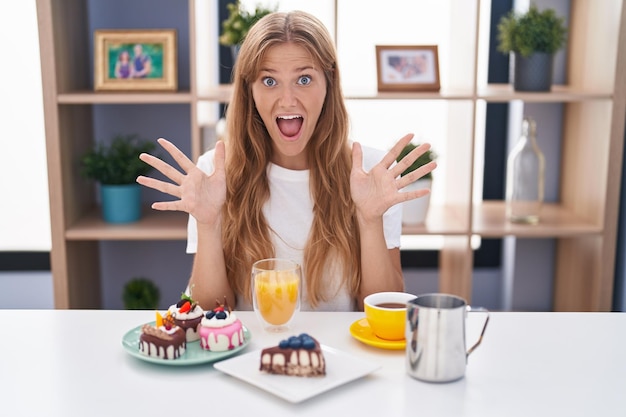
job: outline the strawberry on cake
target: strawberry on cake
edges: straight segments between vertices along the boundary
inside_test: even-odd
[[[225,351],[234,349],[244,343],[244,333],[242,324],[235,314],[226,303],[222,304],[216,301],[217,306],[213,310],[207,311],[201,321],[199,331],[200,335],[201,347],[206,350],[213,351]]]
[[[168,313],[165,318],[157,311],[155,325],[145,324],[142,328],[139,343],[139,350],[141,354],[148,356],[169,360],[178,358],[184,354],[186,350],[186,344],[185,333],[180,327],[175,325],[172,316]]]
[[[188,295],[182,292],[181,299],[176,304],[169,307],[168,312],[173,318],[175,324],[183,329],[185,333],[187,342],[197,341],[200,337],[198,331],[199,326],[204,314],[203,309]]]

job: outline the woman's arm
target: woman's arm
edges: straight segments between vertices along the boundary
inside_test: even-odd
[[[351,193],[356,206],[361,242],[361,261],[362,273],[358,304],[362,309],[362,299],[371,293],[385,291],[404,291],[404,284],[400,260],[400,248],[387,249],[383,225],[383,215],[393,205],[426,195],[430,190],[425,189],[401,193],[402,188],[431,171],[437,166],[434,162],[425,165],[402,178],[400,174],[431,146],[427,144],[421,145],[396,164],[395,160],[405,146],[414,136],[410,134],[400,139],[381,161],[368,172],[364,171],[361,144],[353,143],[353,165],[351,175]]]
[[[404,283],[400,259],[400,252],[399,248],[387,249],[386,242],[383,231],[382,216],[379,221],[367,222],[359,219],[359,223],[361,243],[361,269],[362,271],[361,282],[357,303],[359,310],[363,309],[363,298],[368,295],[376,292],[391,291],[404,291]]]
[[[221,211],[226,198],[225,163],[225,147],[221,141],[216,144],[214,158],[214,171],[208,174],[201,170],[174,145],[165,139],[158,139],[159,143],[174,159],[184,172],[182,172],[158,158],[148,154],[141,154],[140,159],[159,171],[173,182],[167,182],[144,176],[137,177],[137,183],[179,198],[177,200],[152,203],[152,209],[164,211],[183,211],[194,217],[197,223],[198,241],[197,248],[189,284],[189,288],[194,299],[205,309],[213,308],[216,300],[222,301],[225,295],[230,306],[235,306],[234,294],[228,283],[224,258],[221,233]]]

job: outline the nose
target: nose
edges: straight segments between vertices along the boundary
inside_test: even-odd
[[[285,86],[280,90],[279,104],[284,107],[288,107],[295,106],[297,100],[295,91],[293,86]]]

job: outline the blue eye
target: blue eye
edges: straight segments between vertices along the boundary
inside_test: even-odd
[[[262,80],[263,85],[270,87],[272,87],[276,85],[276,80],[270,77],[264,77]]]
[[[307,75],[304,75],[298,78],[298,84],[303,85],[307,85],[311,83],[312,82],[312,78],[311,77]]]

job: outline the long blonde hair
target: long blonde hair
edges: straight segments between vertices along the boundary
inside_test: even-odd
[[[327,89],[325,100],[316,128],[306,148],[310,170],[310,190],[313,202],[313,222],[305,248],[303,265],[309,303],[313,306],[329,298],[322,281],[326,262],[340,262],[343,282],[354,299],[360,286],[360,240],[354,205],[350,192],[351,151],[348,142],[348,117],[342,94],[335,47],[327,30],[318,19],[304,12],[295,11],[286,13],[277,12],[264,17],[253,26],[241,47],[233,75],[233,96],[227,111],[227,159],[226,164],[227,194],[223,222],[224,253],[229,283],[236,294],[243,294],[250,302],[250,271],[253,261],[274,256],[269,227],[262,209],[270,194],[266,170],[272,152],[271,139],[261,118],[256,109],[252,94],[252,83],[257,79],[264,56],[271,47],[289,42],[299,45],[307,50],[325,74]]]

